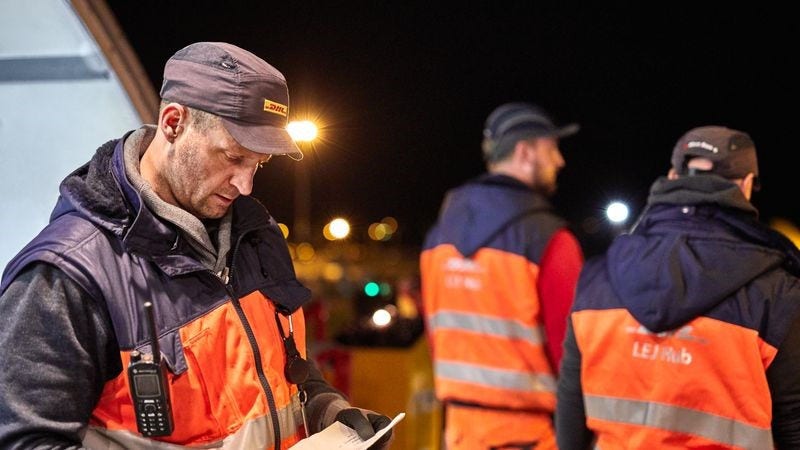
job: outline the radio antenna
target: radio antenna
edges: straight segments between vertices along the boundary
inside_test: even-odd
[[[144,303],[145,315],[151,338],[151,347],[153,362],[160,363],[161,357],[158,335],[156,328],[153,306],[152,302],[148,301]]]
[[[147,328],[152,355],[143,355],[137,350],[131,351],[131,359],[127,369],[128,382],[136,420],[137,429],[144,437],[167,436],[173,433],[174,427],[170,397],[169,376],[166,372],[167,368],[161,355],[154,314],[154,307],[151,301],[147,301],[142,304],[144,311],[144,319]]]

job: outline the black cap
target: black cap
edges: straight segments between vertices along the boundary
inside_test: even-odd
[[[752,172],[757,178],[759,174],[755,146],[753,141],[747,133],[722,126],[705,126],[691,129],[679,139],[673,150],[671,161],[673,169],[680,175],[688,174],[687,162],[694,157],[700,157],[710,160],[714,166],[708,172],[730,179],[743,178]]]
[[[531,103],[519,102],[513,102],[504,104],[496,108],[486,119],[483,135],[483,153],[485,161],[498,161],[508,155],[518,141],[534,137],[551,137],[562,138],[576,133],[579,129],[579,125],[571,124],[564,126],[555,126],[548,114],[541,108]]]

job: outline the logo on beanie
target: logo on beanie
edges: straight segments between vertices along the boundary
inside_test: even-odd
[[[268,112],[280,115],[286,117],[288,113],[288,107],[285,105],[265,99],[264,104],[263,110]]]

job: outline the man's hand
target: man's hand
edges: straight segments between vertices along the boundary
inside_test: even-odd
[[[390,417],[371,411],[358,408],[348,408],[340,411],[336,416],[336,420],[355,430],[361,439],[366,440],[374,436],[377,431],[387,426],[391,421]],[[393,430],[390,430],[371,446],[368,450],[384,450],[389,448],[393,435]]]

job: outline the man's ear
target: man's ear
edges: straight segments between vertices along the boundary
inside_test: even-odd
[[[673,180],[677,179],[679,177],[677,173],[674,168],[671,168],[668,173],[667,177],[669,178],[667,179]]]
[[[532,162],[535,158],[536,146],[538,141],[534,139],[529,139],[525,140],[521,140],[516,143],[514,151],[515,153],[515,157],[521,162]]]
[[[187,111],[185,107],[177,103],[170,103],[163,108],[162,108],[159,114],[159,129],[164,135],[167,140],[171,142],[176,138],[181,131],[187,121]]]
[[[738,184],[743,193],[745,197],[748,201],[751,199],[755,177],[754,173],[751,172],[746,175]]]

